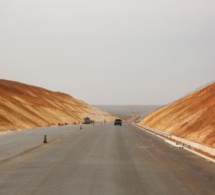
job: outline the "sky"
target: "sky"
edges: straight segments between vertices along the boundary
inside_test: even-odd
[[[24,83],[45,88],[50,90],[63,92],[93,105],[164,105],[176,100],[197,89],[209,83],[214,82],[215,68],[215,1],[209,0],[99,0],[0,0],[0,78]]]

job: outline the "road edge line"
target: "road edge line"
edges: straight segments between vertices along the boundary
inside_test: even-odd
[[[164,137],[157,134],[153,132],[152,132],[144,127],[141,126],[137,124],[133,123],[132,125],[140,129],[146,131],[144,132],[150,133],[150,134],[160,138],[161,140],[162,138],[165,142],[165,140],[169,140],[169,137]],[[191,149],[187,148],[182,145],[182,148],[201,157],[211,162],[215,163],[215,160],[209,157],[207,157],[207,156],[200,153]]]

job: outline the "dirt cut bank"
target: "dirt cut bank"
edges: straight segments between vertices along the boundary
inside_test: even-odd
[[[215,83],[213,83],[177,101],[158,110],[150,115],[139,123],[140,125],[149,127],[163,131],[179,137],[215,148]]]
[[[89,117],[93,120],[98,121],[113,121],[115,117],[106,112],[104,112],[80,100],[74,98],[69,95],[62,93],[58,92],[54,92],[46,89],[17,82],[5,80],[0,80],[0,131],[14,130],[29,129],[37,127],[45,127],[50,126],[56,124],[60,125],[71,124],[82,122],[84,117]]]

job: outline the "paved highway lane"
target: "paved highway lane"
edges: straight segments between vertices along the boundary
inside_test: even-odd
[[[23,131],[12,131],[4,134],[0,134],[0,161],[7,159],[16,155],[18,155],[24,151],[37,147],[42,144],[44,139],[44,135],[48,135],[48,141],[53,141],[67,135],[68,134],[76,131],[81,127],[79,126],[62,126],[61,128],[57,127],[45,128],[38,128],[33,130]],[[89,127],[84,127],[87,128]]]
[[[28,195],[32,194],[45,195],[57,195],[61,194],[70,195],[150,195],[168,195],[205,194],[213,195],[215,190],[215,164],[187,151],[182,149],[177,148],[166,143],[162,140],[139,129],[130,125],[116,126],[105,124],[107,125],[84,126],[83,130],[79,130],[78,126],[56,127],[42,130],[25,132],[19,132],[8,135],[0,136],[0,154],[5,155],[2,151],[2,145],[9,150],[15,143],[20,153],[15,152],[13,157],[2,158],[0,162],[0,194],[15,195]],[[51,140],[48,144],[41,144],[41,138],[45,132]],[[15,142],[10,142],[5,138],[15,139]],[[23,148],[23,141],[26,141],[25,148]],[[34,137],[40,142],[36,144]],[[24,152],[20,152],[21,148]]]

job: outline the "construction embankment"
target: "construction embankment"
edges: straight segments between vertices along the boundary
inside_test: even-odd
[[[46,127],[56,125],[62,125],[77,124],[82,122],[84,117],[88,117],[93,120],[97,122],[105,122],[114,121],[115,117],[108,113],[100,110],[90,105],[67,94],[59,92],[54,92],[43,88],[25,84],[19,82],[4,80],[0,80],[0,132],[5,132],[9,130],[23,130],[35,128],[40,127]]]
[[[195,91],[184,97],[174,102],[159,109],[151,114],[140,122],[139,125],[148,129],[152,129],[157,130],[164,133],[164,134],[171,135],[171,139],[175,140],[179,143],[183,143],[183,144],[205,153],[215,156],[214,150],[215,148],[215,83],[212,83],[200,89]]]

